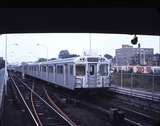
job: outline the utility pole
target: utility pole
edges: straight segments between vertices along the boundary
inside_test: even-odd
[[[144,56],[144,65],[146,65],[145,56],[145,49],[143,50]]]
[[[35,45],[45,47],[46,49],[46,56],[48,62],[48,47],[44,45],[38,43]]]
[[[160,35],[159,37],[159,55],[160,53]]]
[[[139,66],[141,63],[141,52],[140,43],[138,44],[139,54]]]

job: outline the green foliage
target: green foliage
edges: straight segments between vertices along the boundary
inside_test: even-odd
[[[105,54],[104,57],[108,59],[113,59],[113,57],[111,55],[107,54]]]
[[[0,60],[0,69],[4,68],[5,66],[5,59],[4,61],[2,57]]]
[[[46,61],[48,60],[45,58],[39,58],[37,62],[41,62]]]

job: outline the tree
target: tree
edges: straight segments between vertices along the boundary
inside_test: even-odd
[[[70,55],[68,50],[62,50],[59,52],[59,56],[58,57],[63,59],[64,58],[69,58],[69,54]]]
[[[39,58],[37,62],[41,62],[46,61],[48,60],[45,58]]]
[[[0,69],[5,67],[5,59],[4,61],[3,57],[0,57]]]
[[[52,59],[48,59],[51,60],[56,60],[56,58],[50,58]]]
[[[68,50],[61,50],[58,57],[64,59],[62,58],[66,58],[77,57],[80,55],[74,54],[70,54]]]
[[[107,54],[105,54],[104,57],[108,59],[113,59],[113,57],[111,55]]]

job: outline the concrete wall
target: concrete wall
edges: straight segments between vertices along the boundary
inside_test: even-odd
[[[4,88],[5,90],[4,85],[4,75],[5,71],[4,68],[2,69],[0,69],[0,120],[2,115],[3,110],[4,96]]]

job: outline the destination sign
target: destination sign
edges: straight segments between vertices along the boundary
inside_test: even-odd
[[[87,58],[87,61],[90,62],[98,62],[98,58]]]

